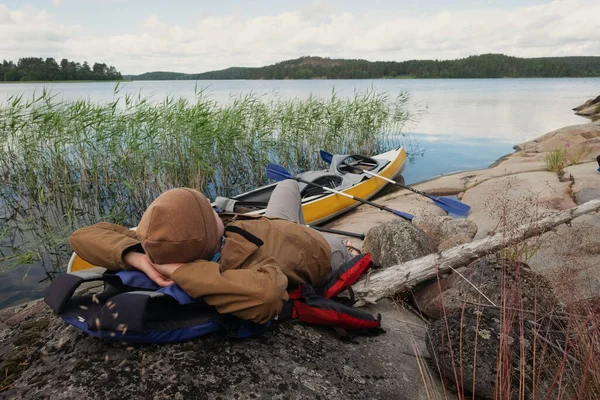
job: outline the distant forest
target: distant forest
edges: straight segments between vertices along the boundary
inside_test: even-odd
[[[16,64],[11,61],[4,60],[0,65],[0,81],[41,81],[96,80],[121,80],[123,75],[112,66],[108,66],[104,63],[94,63],[91,67],[86,60],[83,64],[78,62],[70,61],[64,57],[58,64],[54,58],[46,58],[27,57],[20,58]]]
[[[172,72],[151,72],[138,75],[125,76],[126,79],[139,80],[209,80],[232,79],[368,79],[391,78],[498,78],[553,77],[600,77],[600,57],[563,57],[541,58],[520,58],[497,54],[486,54],[454,60],[416,60],[397,62],[338,59],[315,57],[304,57],[258,68],[235,67],[206,73],[188,74]]]

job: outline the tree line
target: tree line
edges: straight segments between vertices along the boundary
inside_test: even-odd
[[[151,80],[254,79],[369,79],[392,78],[499,78],[554,77],[600,77],[600,57],[563,57],[541,58],[521,58],[497,54],[485,54],[454,60],[414,60],[398,62],[334,59],[315,57],[304,57],[258,68],[242,68],[238,67],[196,74],[188,74],[169,72],[153,72],[127,78],[136,80]]]
[[[84,80],[121,80],[123,75],[113,66],[108,66],[104,63],[95,63],[91,67],[86,60],[83,64],[63,58],[59,63],[53,58],[49,58],[25,57],[19,59],[17,63],[5,60],[0,65],[0,81],[31,81]]]

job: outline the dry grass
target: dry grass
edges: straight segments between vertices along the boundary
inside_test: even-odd
[[[451,310],[446,307],[441,296],[442,346],[448,353],[431,355],[441,375],[445,376],[444,385],[455,393],[459,399],[491,398],[496,399],[573,399],[590,400],[600,398],[600,297],[592,300],[557,303],[548,302],[547,283],[562,290],[561,299],[569,298],[564,294],[581,292],[580,266],[569,251],[557,251],[559,267],[536,282],[531,273],[525,274],[526,262],[536,255],[543,243],[540,236],[509,247],[499,253],[503,260],[499,290],[501,302],[493,307],[486,298],[491,293],[482,293],[478,302],[462,302],[462,308]],[[540,217],[534,196],[513,200],[499,195],[486,208],[496,214],[495,219],[499,221],[496,232],[509,232],[516,226],[528,221],[533,224]],[[480,384],[486,377],[484,364],[491,365],[496,375],[487,393],[482,393]],[[444,370],[442,360],[451,360],[451,365]],[[495,343],[493,350],[484,348],[488,343]],[[563,152],[556,150],[555,155],[563,158]],[[499,328],[497,332],[490,328],[495,323]]]

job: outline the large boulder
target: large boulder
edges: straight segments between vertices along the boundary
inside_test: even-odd
[[[470,393],[475,398],[484,400],[503,399],[524,399],[595,398],[592,396],[580,397],[576,396],[578,389],[583,388],[579,365],[572,357],[565,357],[561,350],[565,345],[565,335],[556,331],[556,326],[552,321],[540,319],[531,314],[520,312],[506,306],[500,309],[468,305],[464,308],[448,314],[429,325],[427,346],[431,354],[435,354],[436,370],[442,375],[447,385],[460,393]],[[555,376],[561,383],[554,382]]]
[[[386,300],[367,310],[382,315],[382,323],[387,333],[374,337],[359,337],[351,342],[343,342],[328,328],[316,328],[293,322],[273,326],[261,337],[243,340],[228,340],[217,334],[178,344],[142,346],[100,341],[64,324],[43,302],[37,301],[27,305],[0,311],[0,398],[17,399],[245,399],[412,399],[443,398],[441,382],[429,379],[423,384],[421,372],[430,378],[433,373],[419,357],[428,357],[424,339],[426,326],[417,318]]]
[[[398,218],[394,220],[377,226],[368,231],[363,246],[363,252],[370,252],[373,260],[376,266],[384,268],[421,257],[436,251],[436,245],[424,232],[402,219]]]
[[[596,345],[598,334],[598,300],[579,304],[565,312],[544,276],[529,270],[525,264],[494,257],[485,257],[473,263],[459,276],[455,274],[442,284],[442,293],[436,298],[439,317],[428,326],[427,344],[437,366],[436,370],[449,386],[460,393],[467,392],[479,399],[526,399],[571,398],[596,399],[599,393],[594,370],[600,353]]]
[[[457,245],[469,242],[474,238],[477,232],[477,225],[472,221],[465,219],[458,219],[448,216],[420,215],[413,219],[412,224],[427,234],[433,242],[439,251],[447,249]]]
[[[532,238],[527,241],[526,246],[534,250],[528,263],[533,270],[547,277],[559,299],[564,303],[568,304],[596,296],[600,293],[600,213],[592,213],[573,219],[569,225],[561,225],[550,231],[544,233],[540,236]]]
[[[541,275],[531,271],[528,265],[493,256],[488,256],[472,262],[468,267],[461,269],[460,274],[454,273],[438,282],[429,282],[417,288],[413,292],[414,301],[420,312],[430,318],[435,319],[439,318],[445,314],[460,309],[466,304],[482,304],[490,307],[492,301],[495,307],[512,300],[513,306],[524,310],[535,311],[540,315],[548,314],[559,308],[559,303],[552,290],[550,283]]]
[[[374,207],[367,205],[361,205],[350,212],[326,225],[329,228],[334,228],[340,230],[359,233],[366,233],[371,229],[381,224],[392,221],[399,220],[398,216],[390,212],[386,212]],[[446,213],[438,207],[430,200],[425,197],[406,191],[396,191],[384,196],[376,199],[376,203],[414,215],[445,215]],[[361,243],[358,239],[352,239],[358,247]]]

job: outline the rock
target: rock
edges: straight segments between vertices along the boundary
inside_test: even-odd
[[[594,117],[600,115],[599,109],[599,105],[590,105],[589,107],[583,108],[575,113],[576,115],[593,118],[594,120]]]
[[[584,116],[588,117],[592,117],[592,118],[596,116],[600,117],[600,95],[594,99],[589,99],[583,104],[572,109],[574,110],[576,115]]]
[[[477,233],[477,225],[472,221],[464,219],[457,219],[447,216],[441,216],[421,215],[412,220],[413,225],[420,229],[428,235],[439,249],[439,244],[445,242],[454,237],[452,243],[460,244],[469,242]]]
[[[588,123],[561,128],[550,132],[540,137],[528,142],[520,144],[519,147],[525,152],[550,152],[556,149],[567,149],[570,154],[573,155],[581,151],[585,151],[589,153],[581,160],[591,160],[595,158],[595,154],[600,153],[600,144],[593,139],[600,138],[600,124],[596,123]]]
[[[383,211],[371,206],[365,205],[361,205],[353,211],[334,221],[326,225],[327,227],[351,232],[366,233],[372,228],[384,223],[401,219],[392,213]],[[384,204],[388,207],[415,215],[445,215],[446,213],[438,207],[430,200],[422,196],[405,191],[397,191],[374,200],[379,204]],[[359,247],[360,241],[352,237],[352,241]]]
[[[463,233],[459,233],[454,235],[453,235],[441,242],[438,246],[438,251],[442,251],[462,244],[468,243],[472,240],[473,236]]]
[[[531,271],[527,264],[513,262],[493,256],[489,256],[475,261],[466,268],[460,272],[463,276],[454,273],[441,281],[441,291],[436,280],[412,291],[415,303],[420,312],[432,319],[438,318],[444,314],[461,308],[466,304],[482,304],[487,307],[491,305],[484,295],[497,306],[507,301],[511,301],[521,309],[531,311],[535,310],[540,315],[544,315],[556,310],[559,306],[559,302],[552,291],[552,287],[542,275]],[[470,283],[476,286],[477,291]]]
[[[581,105],[574,108],[573,107],[573,111],[578,111],[582,109],[586,108],[592,105],[600,103],[600,96],[599,96],[594,99],[589,99]]]
[[[539,171],[523,173],[512,176],[490,179],[466,191],[463,201],[472,207],[467,219],[476,223],[478,231],[474,239],[480,239],[493,232],[507,231],[539,219],[543,213],[574,207],[576,205],[571,196],[570,186],[571,182],[561,182],[555,173]]]
[[[374,263],[379,267],[384,268],[418,258],[436,251],[435,243],[430,240],[425,233],[418,229],[410,223],[402,219],[395,219],[395,220],[379,225],[373,228],[367,233],[363,246],[363,252],[370,252]]]
[[[443,376],[448,386],[453,387],[460,393],[464,392],[471,393],[476,399],[543,399],[574,398],[581,380],[578,365],[569,358],[562,364],[563,358],[557,342],[562,338],[564,347],[564,335],[552,333],[555,328],[552,322],[536,320],[531,316],[507,309],[503,310],[469,305],[462,310],[458,310],[429,324],[427,345],[430,353],[436,355],[435,360],[438,366],[435,370]],[[561,377],[561,385],[552,384],[556,373]]]
[[[597,171],[598,163],[594,161],[589,163],[583,163],[578,165],[574,165],[566,168],[565,171],[573,180],[572,191],[578,205],[596,198],[600,198],[600,176]]]
[[[600,293],[600,241],[600,213],[594,213],[574,219],[570,225],[562,225],[536,238],[529,239],[525,245],[531,249],[532,255],[528,262],[533,270],[545,276],[553,287],[555,292],[561,301],[568,304],[592,297]]]
[[[374,337],[359,337],[350,342],[342,342],[330,329],[310,327],[292,322],[275,325],[262,337],[243,340],[228,340],[217,334],[182,343],[163,345],[131,345],[100,341],[64,324],[42,302],[38,301],[26,307],[0,311],[0,319],[6,325],[0,332],[0,396],[9,399],[220,399],[373,399],[411,399],[444,398],[444,391],[439,381],[428,379],[427,387],[421,383],[421,367],[429,377],[434,372],[414,355],[428,357],[424,339],[426,327],[420,319],[385,300],[367,311],[382,314],[382,322],[387,333]]]
[[[589,316],[597,313],[600,308],[600,295],[596,295],[592,297],[582,300],[575,301],[570,304],[568,308],[569,312],[573,312],[585,316]]]
[[[581,189],[576,193],[576,201],[577,205],[580,205],[594,199],[600,198],[600,188],[595,188],[585,187]]]

